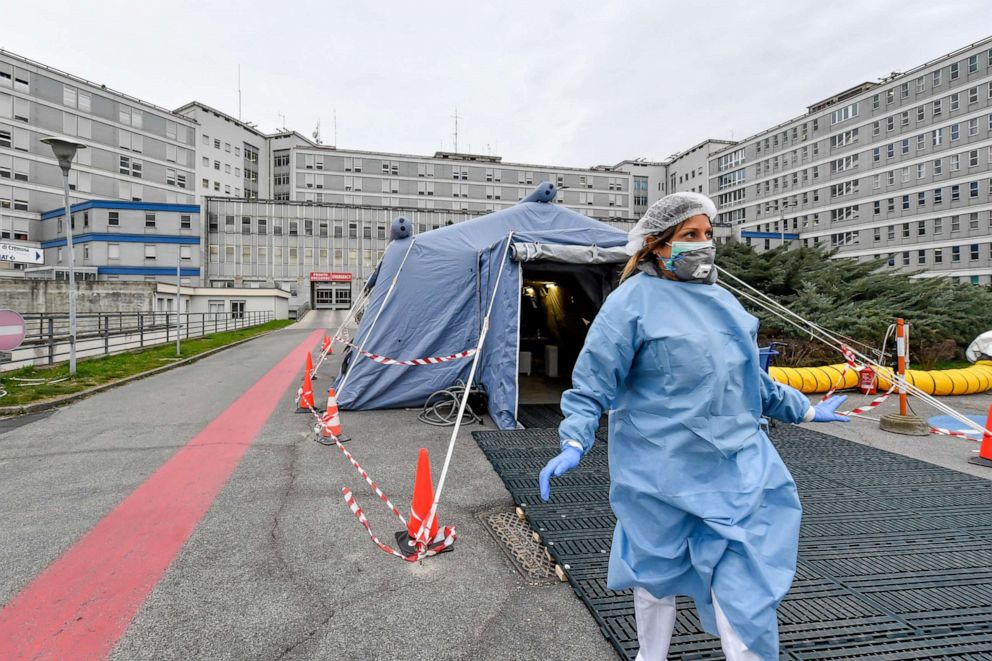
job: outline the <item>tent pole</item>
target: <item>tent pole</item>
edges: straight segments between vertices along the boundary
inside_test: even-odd
[[[406,261],[416,242],[416,236],[411,241],[411,242],[398,269],[393,278],[378,311],[368,331],[362,340],[358,348],[358,353],[361,354],[364,349],[369,338],[396,285],[398,278],[404,267]],[[336,393],[339,400],[346,384],[357,363],[358,356],[355,356],[355,362],[346,373]]]
[[[486,314],[483,321],[482,328],[469,374],[465,387],[465,391],[462,397],[440,476],[435,493],[434,501],[428,515],[424,519],[414,539],[419,539],[429,529],[436,516],[437,507],[444,487],[456,440],[467,403],[470,391],[488,332],[490,315],[498,293],[500,281],[506,264],[507,257],[512,240],[513,233],[512,231],[507,236],[506,243],[500,262],[500,266]]]

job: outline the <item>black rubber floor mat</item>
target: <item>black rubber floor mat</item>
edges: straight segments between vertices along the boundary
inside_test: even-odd
[[[517,421],[527,429],[557,429],[564,417],[558,404],[518,404]],[[603,415],[600,422],[600,430],[606,430],[608,418]]]
[[[797,574],[789,593],[778,610],[782,659],[992,659],[992,482],[816,432],[781,424],[772,431],[772,440],[796,479],[804,509]],[[622,657],[633,659],[638,654],[631,591],[611,592],[605,585],[615,518],[609,506],[609,479],[606,445],[599,442],[583,460],[581,467],[556,481],[551,503],[539,500],[537,477],[543,465],[558,452],[557,405],[545,405],[530,421],[539,423],[551,419],[550,407],[557,413],[557,421],[549,427],[516,431],[474,432],[473,436],[557,563],[565,569],[574,592],[588,607],[608,640]],[[723,659],[719,639],[702,632],[690,600],[679,598],[680,608],[669,658]]]

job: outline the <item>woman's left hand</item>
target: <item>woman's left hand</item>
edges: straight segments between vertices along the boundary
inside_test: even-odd
[[[552,476],[558,477],[568,471],[577,467],[582,456],[582,452],[575,447],[569,446],[564,449],[560,454],[550,460],[540,473],[539,477],[540,493],[542,500],[546,502],[550,499],[550,480]]]
[[[836,409],[847,400],[847,395],[841,395],[821,402],[814,406],[814,413],[813,422],[849,422],[849,417],[841,415],[835,413]]]

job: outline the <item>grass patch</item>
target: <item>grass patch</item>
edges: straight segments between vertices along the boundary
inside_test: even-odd
[[[53,366],[31,366],[3,373],[0,377],[0,383],[8,394],[0,399],[0,406],[15,406],[33,403],[74,393],[160,367],[245,339],[293,324],[293,320],[274,320],[264,324],[226,332],[222,332],[182,341],[180,357],[176,357],[175,342],[146,349],[101,357],[79,359],[75,378],[69,380],[69,363]],[[38,379],[48,382],[36,384],[21,382],[15,379]],[[67,380],[51,382],[63,378]]]

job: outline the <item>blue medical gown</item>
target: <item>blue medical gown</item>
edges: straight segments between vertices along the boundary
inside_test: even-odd
[[[638,273],[610,295],[592,324],[573,372],[573,388],[565,392],[560,405],[566,417],[560,427],[561,441],[578,440],[588,452],[603,411],[609,410],[610,501],[617,518],[609,565],[608,586],[614,590],[642,587],[655,596],[685,595],[694,598],[703,629],[717,635],[711,589],[744,645],[762,658],[778,659],[777,607],[789,589],[795,572],[801,509],[794,481],[759,424],[762,414],[788,422],[800,422],[810,405],[798,390],[774,382],[760,367],[756,336],[758,322],[721,286],[679,282]]]

